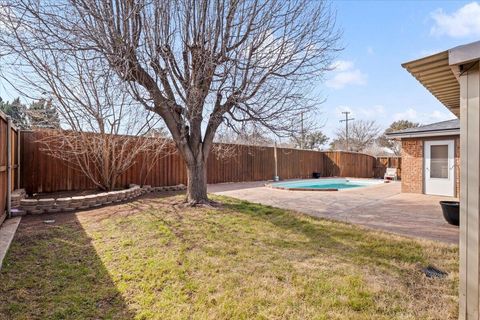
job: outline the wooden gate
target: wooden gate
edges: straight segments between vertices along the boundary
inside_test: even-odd
[[[0,224],[3,222],[7,214],[7,207],[8,187],[12,191],[19,186],[19,173],[20,169],[19,164],[19,130],[9,122],[8,117],[2,112],[0,112]],[[9,139],[11,143],[7,143]],[[10,158],[9,160],[8,154],[10,154]],[[10,175],[10,182],[8,178]]]

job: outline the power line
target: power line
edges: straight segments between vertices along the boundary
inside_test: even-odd
[[[340,119],[340,123],[345,122],[346,129],[345,127],[346,133],[346,148],[348,152],[349,150],[349,133],[348,128],[349,121],[352,121],[356,119],[352,118],[349,118],[349,114],[352,112],[346,111],[345,111],[341,113],[345,115],[345,119],[341,120]]]

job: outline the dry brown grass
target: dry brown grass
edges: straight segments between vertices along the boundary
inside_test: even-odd
[[[144,199],[128,204],[69,215],[56,215],[57,223],[45,226],[39,218],[24,219],[0,276],[0,318],[11,319],[241,319],[457,319],[458,252],[456,247],[425,241],[418,241],[367,230],[341,223],[317,219],[279,209],[216,196],[223,206],[219,208],[185,208],[177,205],[179,197],[169,197]],[[450,273],[445,279],[428,279],[419,270],[430,263]]]

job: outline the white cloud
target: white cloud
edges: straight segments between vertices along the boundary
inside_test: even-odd
[[[335,112],[336,114],[341,115],[341,112],[343,112],[347,111],[351,113],[349,116],[352,117],[356,117],[359,119],[363,119],[374,120],[384,116],[385,114],[385,107],[382,105],[373,105],[375,106],[367,107],[354,107],[354,108],[346,106],[340,106],[336,107]]]
[[[471,2],[458,9],[458,10],[450,14],[445,12],[441,8],[436,10],[431,13],[431,16],[435,23],[431,28],[431,34],[436,35],[446,35],[457,38],[471,36],[480,36],[480,4],[477,2]]]
[[[378,113],[382,114],[385,113],[385,109],[383,105],[375,105],[377,106],[373,106],[373,110],[376,114],[380,114]]]
[[[354,63],[352,61],[344,60],[338,60],[334,62],[331,67],[335,69],[336,72],[342,72],[350,70],[354,67]]]
[[[436,110],[429,114],[429,116],[430,118],[435,120],[438,121],[450,120],[456,118],[452,113],[448,112],[441,112]]]
[[[400,120],[415,120],[417,117],[417,111],[411,108],[410,108],[402,112],[394,113],[393,118],[395,121]]]
[[[417,56],[425,57],[428,56],[444,51],[445,50],[437,49],[423,49],[425,50],[421,50]]]
[[[393,121],[402,120],[409,120],[414,122],[418,122],[422,124],[428,124],[448,120],[454,119],[456,117],[452,113],[446,112],[441,112],[437,110],[430,112],[420,112],[413,108],[409,108],[402,112],[398,112],[393,114]]]
[[[342,60],[338,60],[332,64],[332,68],[334,68],[334,74],[332,78],[326,81],[326,85],[331,88],[336,89],[341,89],[348,85],[365,85],[367,81],[367,75],[362,72],[357,68],[355,68],[353,61]]]
[[[356,109],[356,113],[359,117],[369,119],[377,119],[384,114],[385,114],[385,109],[383,105],[375,105],[371,107],[363,107]]]
[[[366,52],[370,55],[373,55],[375,52],[373,48],[374,47],[368,46],[366,50],[368,51]]]

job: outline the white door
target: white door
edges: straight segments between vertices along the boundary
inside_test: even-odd
[[[425,162],[425,169],[424,173],[425,177],[425,193],[427,194],[449,196],[454,196],[455,185],[454,166],[454,140],[437,140],[435,141],[425,141],[425,148],[424,156]]]

